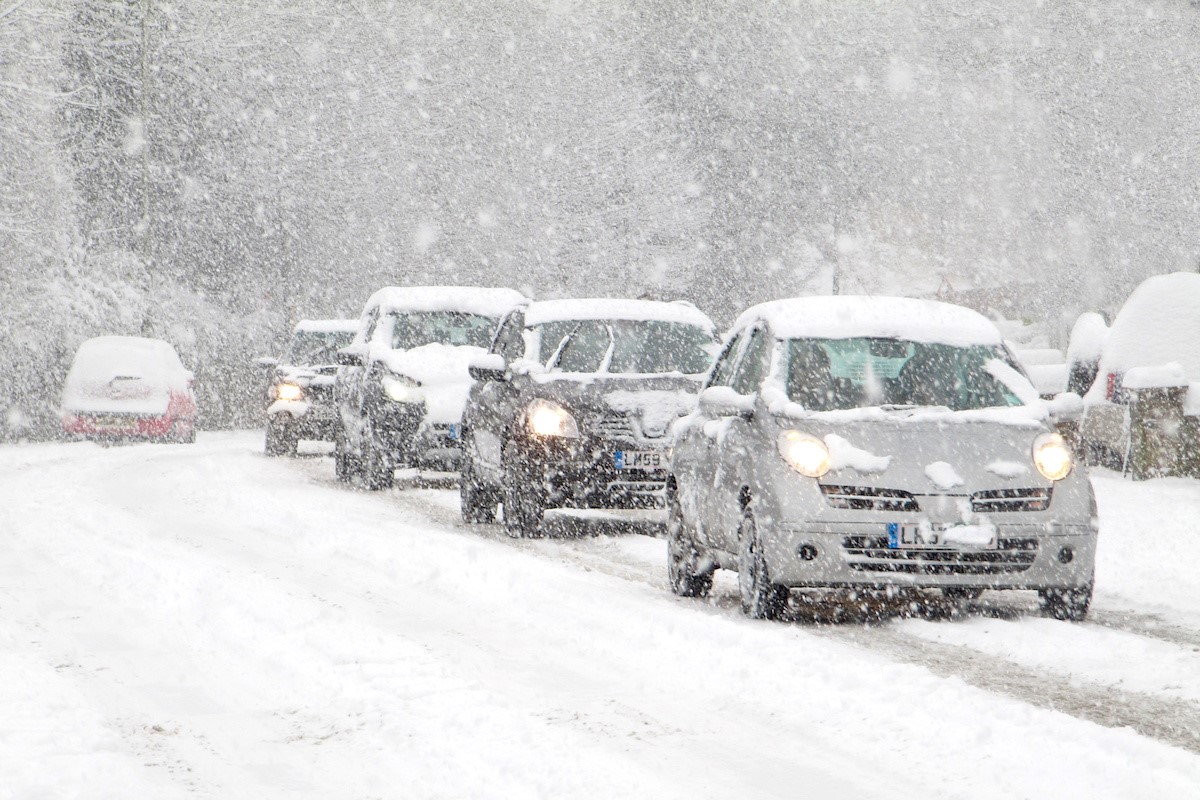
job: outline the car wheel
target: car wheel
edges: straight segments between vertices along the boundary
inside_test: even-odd
[[[335,475],[338,481],[345,483],[350,483],[358,472],[358,459],[350,454],[344,431],[340,428],[335,435],[334,446],[334,461]]]
[[[539,535],[545,508],[544,489],[529,477],[529,470],[516,444],[510,442],[505,445],[502,455],[502,462],[504,466],[503,483],[503,500],[505,531],[512,538],[533,537]]]
[[[1071,589],[1051,589],[1039,590],[1039,600],[1042,611],[1056,619],[1067,621],[1081,621],[1085,620],[1089,611],[1093,593],[1093,581],[1089,581],[1085,586]]]
[[[266,430],[266,438],[264,451],[267,456],[294,456],[297,452],[299,439],[289,419],[285,419],[283,415],[276,415],[269,418]]]
[[[464,454],[460,480],[460,502],[463,519],[468,523],[491,524],[496,522],[498,500],[496,491],[492,488],[484,485],[477,476],[472,459],[467,450]]]
[[[683,518],[681,506],[675,492],[670,492],[668,497],[667,538],[668,560],[668,577],[671,590],[675,595],[683,597],[703,597],[709,595],[713,582],[713,571],[709,569],[703,571],[699,569],[700,555],[694,538],[694,534]]]
[[[778,618],[786,607],[788,592],[786,587],[772,583],[754,518],[751,512],[747,511],[744,516],[739,531],[738,580],[742,612],[751,618],[772,620]]]
[[[389,489],[394,486],[394,475],[395,465],[385,447],[380,447],[372,426],[368,425],[363,439],[362,450],[362,463],[361,467],[365,487],[369,490],[375,491]]]

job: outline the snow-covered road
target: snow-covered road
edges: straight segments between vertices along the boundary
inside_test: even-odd
[[[0,798],[15,798],[850,797],[1200,797],[1200,584],[1187,549],[1200,516],[1200,483],[1178,479],[1134,485],[1107,474],[1096,477],[1103,535],[1094,620],[1077,626],[1037,617],[1030,596],[987,595],[967,618],[817,625],[803,608],[794,624],[755,623],[739,617],[731,580],[720,580],[712,601],[678,601],[665,589],[663,542],[639,534],[510,542],[497,528],[461,526],[452,490],[409,487],[376,496],[338,486],[327,458],[266,459],[257,433],[205,434],[195,446],[34,445],[0,448]]]

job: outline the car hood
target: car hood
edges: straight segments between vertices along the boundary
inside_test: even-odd
[[[302,386],[315,385],[334,385],[336,378],[337,367],[328,365],[312,366],[286,365],[282,364],[276,368],[277,380],[283,380],[290,381]]]
[[[834,466],[820,480],[821,484],[859,486],[902,490],[918,495],[965,495],[984,490],[1045,487],[1052,484],[1037,471],[1032,459],[1032,441],[1048,427],[1016,426],[987,421],[955,422],[940,420],[867,420],[838,424],[814,417],[808,420],[783,419],[779,423],[780,430],[794,428],[824,440]]]
[[[584,381],[575,375],[562,377],[552,373],[538,377],[538,395],[562,403],[590,428],[602,420],[627,419],[633,431],[648,439],[662,439],[667,436],[674,421],[694,409],[701,382],[700,378],[679,375],[665,376],[596,376]]]
[[[385,366],[394,373],[408,377],[420,383],[424,392],[426,407],[426,422],[434,424],[451,424],[460,422],[472,381],[468,371],[470,363],[486,353],[485,349],[473,346],[460,346],[433,343],[402,351],[388,351],[379,358]]]

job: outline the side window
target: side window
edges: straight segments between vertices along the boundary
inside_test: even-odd
[[[757,328],[751,335],[731,383],[732,388],[740,394],[746,395],[757,391],[765,372],[766,366],[766,357],[768,353],[768,337],[762,328]]]
[[[578,326],[560,352],[556,367],[565,372],[591,373],[600,371],[611,344],[611,337],[607,326],[603,323],[588,321]]]
[[[709,386],[728,386],[730,382],[742,339],[741,333],[729,341],[716,360],[711,378],[708,383]]]
[[[523,329],[524,318],[522,312],[516,311],[507,316],[501,325],[492,344],[490,352],[502,355],[507,363],[524,357],[524,348]]]

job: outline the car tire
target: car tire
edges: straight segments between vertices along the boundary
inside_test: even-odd
[[[334,444],[334,466],[335,476],[338,481],[344,483],[350,483],[358,473],[358,459],[350,454],[344,431],[340,428],[335,435]]]
[[[1093,594],[1094,581],[1090,580],[1085,586],[1071,589],[1049,589],[1039,590],[1039,601],[1042,611],[1057,620],[1081,622],[1085,620],[1088,614]]]
[[[770,620],[778,619],[785,609],[789,592],[787,588],[771,582],[769,571],[753,514],[748,509],[743,517],[739,532],[738,581],[742,612],[751,618]]]
[[[695,541],[694,533],[683,518],[681,506],[674,491],[668,493],[668,511],[666,532],[668,556],[668,581],[673,594],[683,597],[706,597],[711,590],[713,582],[713,569],[700,570],[700,554]]]
[[[391,489],[394,485],[394,475],[395,465],[385,448],[380,447],[375,435],[373,426],[368,425],[363,438],[361,470],[365,488],[372,491]]]
[[[296,434],[290,419],[284,419],[283,415],[276,415],[269,418],[267,423],[264,452],[268,456],[296,456],[299,438]]]
[[[475,524],[492,524],[496,522],[497,516],[498,494],[494,488],[484,485],[478,477],[469,451],[465,451],[460,476],[460,502],[462,516],[465,522]]]
[[[512,538],[529,538],[539,535],[546,504],[543,489],[537,482],[530,479],[529,469],[516,443],[510,442],[505,444],[502,454],[503,472],[503,499],[505,531]]]

